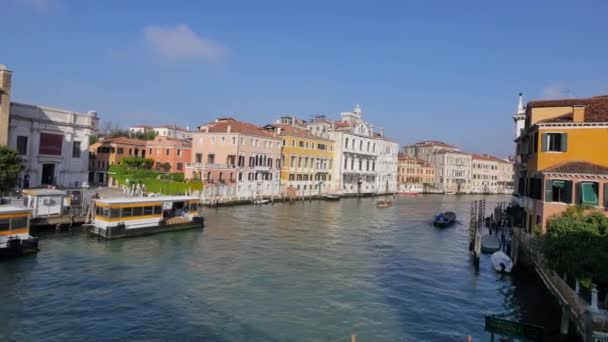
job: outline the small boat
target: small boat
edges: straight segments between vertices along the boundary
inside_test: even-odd
[[[423,192],[423,185],[421,184],[405,184],[400,187],[400,191],[398,193],[401,195],[415,196]]]
[[[388,200],[379,200],[377,203],[377,207],[380,208],[386,208],[392,206],[392,202]]]
[[[39,249],[38,238],[29,235],[30,219],[32,215],[32,210],[30,209],[11,206],[0,206],[0,257],[13,257],[36,253]]]
[[[451,195],[455,195],[458,193],[454,191],[449,191],[451,192],[446,192],[446,194]]]
[[[491,255],[491,261],[494,268],[497,272],[504,273],[510,273],[512,269],[513,263],[511,259],[504,253],[501,251],[497,251]]]
[[[329,201],[339,201],[340,199],[340,197],[335,195],[326,194],[322,196],[323,199]]]
[[[261,205],[270,203],[270,200],[264,199],[258,199],[260,200],[255,200],[254,203],[256,205]]]
[[[444,228],[450,226],[455,223],[456,215],[454,212],[446,212],[438,215],[434,218],[434,225],[437,227]]]
[[[106,199],[95,199],[94,204],[94,218],[88,228],[92,233],[106,239],[115,239],[171,231],[200,228],[204,228],[204,218],[198,213],[200,198],[193,196],[163,196],[161,197],[126,197]]]
[[[500,248],[500,243],[496,235],[492,235],[486,234],[482,236],[481,237],[481,252],[486,253],[492,253],[497,252]]]

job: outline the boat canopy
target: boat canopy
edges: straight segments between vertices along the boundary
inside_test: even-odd
[[[98,204],[112,205],[125,204],[140,204],[151,203],[164,202],[162,203],[171,202],[181,202],[200,201],[200,198],[195,196],[160,196],[158,197],[122,197],[103,199],[97,199],[94,201]]]

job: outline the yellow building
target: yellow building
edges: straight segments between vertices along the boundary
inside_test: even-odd
[[[608,206],[608,95],[594,98],[539,101],[530,101],[525,111],[525,124],[520,136],[515,140],[517,144],[516,185],[516,194],[520,196],[520,204],[525,211],[522,225],[529,231],[536,227],[546,232],[546,222],[549,217],[562,212],[570,205],[585,204],[605,211]]]
[[[282,165],[280,179],[281,187],[281,191],[286,193],[287,189],[291,187],[296,190],[298,195],[317,195],[325,193],[330,190],[332,181],[331,172],[333,167],[334,147],[334,142],[311,134],[307,129],[287,124],[274,124],[266,127],[274,129],[278,137],[282,139]]]
[[[146,157],[146,141],[122,137],[119,137],[102,140],[89,146],[89,184],[98,184],[117,185],[114,179],[107,177],[107,170],[110,165],[119,164],[122,159],[126,157]]]

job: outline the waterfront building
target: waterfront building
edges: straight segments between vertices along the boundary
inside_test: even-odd
[[[435,178],[435,170],[432,164],[423,160],[417,159],[406,154],[403,153],[399,155],[398,177],[400,189],[411,188],[410,185],[416,185],[420,188],[427,190],[434,184]]]
[[[114,178],[108,176],[107,171],[110,165],[119,164],[124,157],[146,158],[146,141],[142,140],[123,137],[116,137],[118,138],[103,139],[91,145],[89,149],[90,160],[89,169],[89,181],[93,184],[116,186],[119,185]]]
[[[511,160],[507,159],[498,159],[498,173],[497,192],[500,194],[513,194],[514,190],[515,170],[514,164]]]
[[[169,167],[169,172],[176,173],[184,173],[186,164],[192,162],[192,145],[190,141],[176,138],[172,138],[165,136],[157,136],[152,140],[146,141],[147,156],[154,161],[152,168],[156,170],[165,170],[162,165],[168,163]]]
[[[524,228],[529,232],[536,228],[546,232],[546,222],[549,217],[563,211],[570,205],[585,205],[605,210],[608,206],[608,141],[607,137],[608,127],[608,95],[589,98],[532,101],[527,104],[525,111],[525,126],[520,136],[515,139],[517,147],[516,203],[525,209]]]
[[[177,139],[192,139],[192,132],[187,128],[182,128],[175,125],[164,125],[158,126],[142,125],[138,125],[129,127],[129,132],[134,134],[139,133],[147,133],[152,131],[156,132],[157,136],[174,138]]]
[[[434,187],[436,191],[447,193],[471,193],[471,177],[472,155],[468,153],[463,152],[453,149],[439,149],[432,154],[432,164],[436,167]]]
[[[280,196],[279,184],[281,165],[281,149],[282,139],[278,138],[276,132],[248,123],[238,121],[232,118],[220,118],[212,122],[202,125],[193,133],[192,146],[192,162],[186,165],[186,177],[192,179],[199,179],[205,181],[204,195],[208,199],[250,199],[260,197]]]
[[[297,125],[295,120],[289,121],[283,118],[272,125],[268,125],[264,128],[274,131],[278,137],[282,139],[281,146],[281,154],[282,166],[280,180],[280,188],[282,193],[287,193],[288,188],[294,188],[298,196],[318,195],[331,190],[334,148],[334,142],[311,133],[304,127]]]
[[[492,156],[486,155],[472,154],[471,183],[471,193],[482,194],[498,194],[498,173],[499,175],[498,164],[500,159]]]
[[[19,178],[20,186],[25,188],[46,185],[52,185],[70,187],[88,185],[89,147],[89,137],[94,134],[98,126],[98,120],[97,113],[93,111],[82,113],[43,106],[20,103],[10,102],[12,72],[8,70],[4,66],[0,66],[0,134],[0,144],[6,144],[19,153],[24,161],[25,167]]]
[[[403,149],[403,153],[414,158],[428,162],[433,163],[435,158],[434,154],[440,150],[451,151],[460,151],[457,147],[445,143],[440,141],[427,140],[404,146]]]
[[[374,194],[387,192],[392,193],[397,192],[397,166],[398,144],[384,137],[383,128],[378,132],[374,132],[374,127],[363,120],[363,113],[358,104],[352,112],[342,112],[340,121],[329,120],[322,116],[318,116],[309,122],[304,123],[311,133],[324,137],[327,137],[335,142],[335,149],[332,176],[333,192],[345,194]]]

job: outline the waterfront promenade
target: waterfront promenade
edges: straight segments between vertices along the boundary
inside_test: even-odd
[[[103,242],[78,231],[41,234],[41,252],[35,256],[0,262],[0,291],[13,295],[0,297],[0,317],[11,317],[0,322],[0,340],[33,341],[77,341],[94,336],[96,340],[164,340],[349,341],[351,334],[357,334],[357,341],[465,341],[469,334],[476,341],[488,340],[484,329],[484,316],[492,314],[545,326],[548,337],[559,334],[559,309],[534,276],[523,274],[510,276],[495,274],[486,256],[482,257],[480,274],[475,274],[468,249],[468,216],[471,200],[482,197],[430,195],[397,198],[391,208],[377,209],[374,199],[344,199],[338,202],[308,201],[292,205],[278,203],[273,206],[242,206],[204,210],[207,226],[204,231],[189,231]],[[433,214],[453,209],[463,223],[442,231],[430,225]]]

